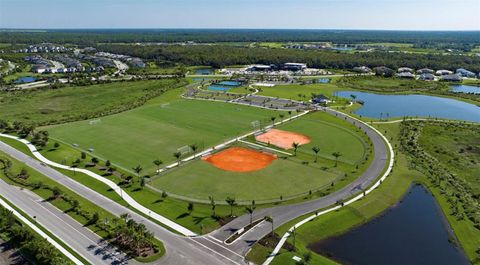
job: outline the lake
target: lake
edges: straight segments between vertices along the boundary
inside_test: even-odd
[[[453,99],[433,96],[421,95],[391,95],[352,91],[339,91],[335,95],[345,98],[351,98],[350,95],[355,95],[357,100],[365,102],[363,106],[354,113],[371,118],[397,118],[406,116],[413,117],[417,116],[422,117],[431,117],[451,119],[480,122],[480,107],[476,105]]]
[[[452,236],[444,216],[434,198],[423,186],[415,185],[397,206],[393,207],[381,216],[341,236],[327,239],[308,246],[314,251],[323,255],[329,256],[345,264],[368,265],[382,265],[386,264],[393,265],[423,265],[427,264],[444,265],[460,265],[469,263],[462,250],[448,241]]]
[[[467,85],[456,85],[452,86],[452,92],[463,93],[467,93],[480,94],[480,88],[479,86]]]
[[[14,81],[15,84],[19,84],[35,82],[37,79],[36,77],[28,76],[24,76],[19,78]]]

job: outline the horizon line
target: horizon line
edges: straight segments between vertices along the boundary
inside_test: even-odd
[[[0,27],[0,31],[15,30],[21,30],[25,31],[30,30],[294,30],[317,31],[341,31],[387,31],[420,32],[480,32],[480,29],[393,29],[371,28],[246,28],[239,27],[237,28],[223,28],[207,27],[203,28],[187,27],[168,27],[164,28],[160,27],[107,27],[67,27],[61,28],[47,27],[43,28],[25,27],[26,28],[18,27],[20,28],[12,27]]]

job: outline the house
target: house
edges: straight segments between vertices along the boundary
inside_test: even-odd
[[[436,75],[442,76],[445,75],[452,75],[453,73],[452,71],[448,70],[437,70],[436,73]]]
[[[376,73],[374,74],[378,76],[388,77],[392,77],[394,75],[394,71],[391,69],[385,66],[379,66],[381,67],[376,67],[372,70]]]
[[[307,68],[307,64],[303,63],[285,63],[282,68],[285,70],[294,71],[299,71],[303,70]]]
[[[372,71],[369,67],[365,66],[361,66],[359,67],[354,67],[353,70],[354,72],[363,73],[370,73]]]
[[[424,68],[417,70],[417,74],[434,74],[434,70],[427,68]]]
[[[442,75],[440,78],[441,81],[452,82],[460,82],[462,81],[462,77],[460,75],[456,74],[452,74],[448,75]]]
[[[318,104],[326,104],[331,102],[331,100],[329,98],[322,94],[318,95],[316,95],[312,100],[313,103]]]
[[[431,73],[424,73],[419,76],[419,80],[428,81],[433,81],[435,80],[435,76]]]
[[[414,71],[413,69],[406,67],[400,67],[402,68],[398,68],[397,72],[400,73],[413,73]]]
[[[456,70],[456,74],[457,74],[463,77],[472,77],[472,78],[476,77],[475,73],[472,72],[462,68],[460,68]]]
[[[414,79],[415,77],[413,73],[409,72],[401,72],[397,74],[398,79],[399,78],[410,79]]]
[[[37,65],[32,66],[31,70],[33,71],[31,72],[38,73],[44,73],[46,70],[46,66],[41,64]]]

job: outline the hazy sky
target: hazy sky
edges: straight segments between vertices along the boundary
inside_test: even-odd
[[[0,28],[304,28],[327,29],[392,29],[415,30],[480,30],[480,0],[75,0],[0,0]]]

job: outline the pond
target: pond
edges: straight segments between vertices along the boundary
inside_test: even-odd
[[[331,79],[327,78],[321,78],[316,81],[319,83],[326,84],[331,82]]]
[[[214,69],[210,68],[199,68],[201,69],[196,69],[195,72],[196,75],[210,75],[214,73]]]
[[[452,86],[452,92],[463,93],[467,93],[480,94],[480,86],[466,85],[456,85]]]
[[[216,83],[209,86],[208,85],[208,90],[219,91],[227,91],[233,88],[240,86],[243,83],[236,81],[221,81],[223,82]]]
[[[363,106],[354,113],[371,118],[397,118],[406,116],[413,117],[417,116],[422,117],[428,117],[452,119],[480,122],[480,107],[475,105],[458,100],[447,98],[423,95],[391,95],[352,91],[338,91],[335,96],[346,98],[351,98],[351,95],[356,96],[356,100],[364,102]]]
[[[308,247],[312,250],[323,255],[330,256],[343,264],[370,265],[380,264],[401,265],[407,264],[412,265],[437,264],[435,265],[470,264],[462,251],[448,240],[452,238],[451,228],[449,228],[445,218],[434,198],[423,186],[415,185],[401,202],[383,215],[341,236],[328,239],[315,243]]]
[[[35,82],[37,79],[36,77],[28,76],[24,76],[19,78],[14,81],[15,84],[19,84]]]

